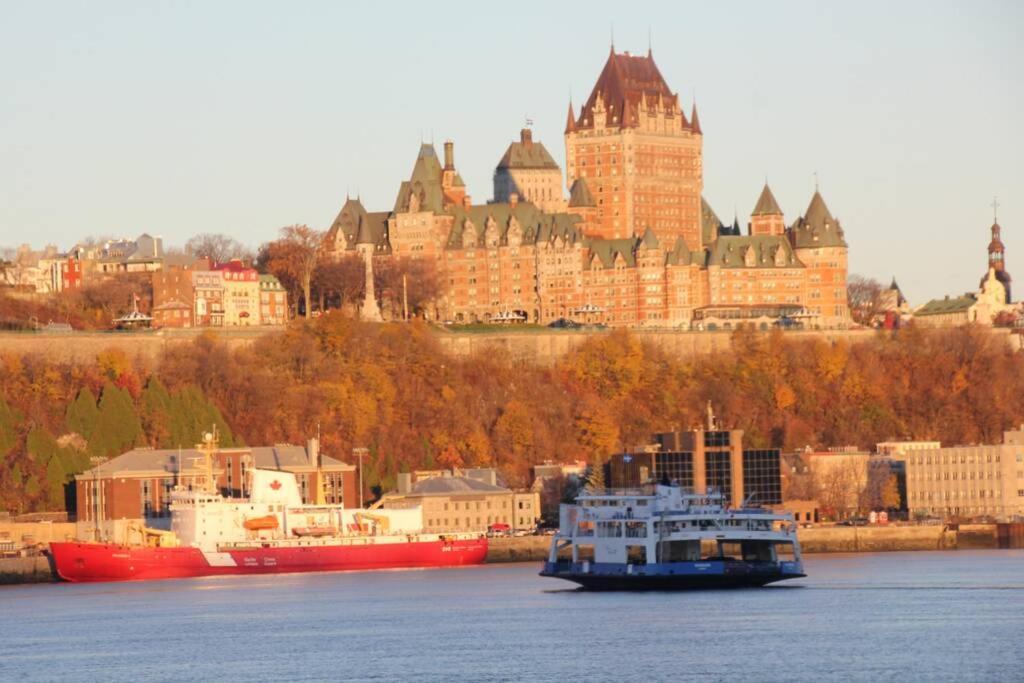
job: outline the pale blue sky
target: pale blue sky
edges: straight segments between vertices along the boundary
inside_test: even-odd
[[[976,287],[984,270],[993,195],[998,195],[1009,269],[1024,284],[1024,93],[1023,5],[1019,2],[540,2],[500,3],[12,2],[0,1],[0,245],[57,243],[63,249],[87,235],[153,233],[176,245],[198,232],[224,232],[255,246],[292,222],[327,228],[350,190],[372,210],[391,208],[400,181],[409,175],[420,139],[455,139],[457,164],[477,203],[490,197],[492,168],[529,115],[538,137],[561,163],[567,99],[585,100],[607,56],[611,25],[617,50],[646,51],[650,29],[657,64],[687,106],[696,91],[705,137],[705,195],[724,220],[738,210],[743,225],[767,176],[789,223],[807,207],[818,170],[823,196],[845,227],[852,271],[886,280],[895,274],[912,302]]]

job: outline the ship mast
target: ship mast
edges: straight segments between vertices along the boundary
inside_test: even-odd
[[[213,472],[213,458],[219,447],[219,440],[215,424],[210,432],[206,432],[203,436],[203,442],[197,445],[196,447],[203,457],[202,459],[201,472],[202,481],[198,488],[209,493],[215,493],[216,489]]]

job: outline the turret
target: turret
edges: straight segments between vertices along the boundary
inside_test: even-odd
[[[766,183],[751,215],[750,230],[750,235],[782,235],[785,230],[782,211],[769,187]]]

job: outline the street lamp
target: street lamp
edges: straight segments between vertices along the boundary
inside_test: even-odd
[[[369,453],[369,449],[365,447],[355,447],[352,449],[353,455],[357,457],[359,462],[358,469],[359,502],[359,508],[363,509],[363,466],[362,462],[363,456]]]

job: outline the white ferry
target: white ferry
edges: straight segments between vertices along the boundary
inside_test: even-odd
[[[696,494],[671,485],[654,485],[638,490],[579,495],[575,505],[561,505],[560,527],[553,539],[541,576],[565,579],[591,590],[658,590],[763,586],[770,583],[804,576],[796,527],[791,516],[756,507],[725,508],[718,493]]]

